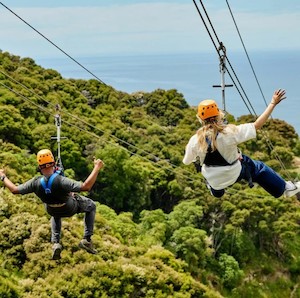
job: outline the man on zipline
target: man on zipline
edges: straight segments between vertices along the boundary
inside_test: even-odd
[[[19,194],[24,195],[30,193],[34,193],[44,202],[46,210],[51,216],[51,241],[53,244],[53,250],[52,259],[56,260],[60,258],[62,247],[60,243],[61,233],[61,217],[70,217],[77,213],[85,213],[84,222],[84,235],[78,246],[95,255],[97,252],[93,247],[91,236],[93,235],[96,206],[93,200],[77,194],[78,192],[90,190],[94,184],[100,170],[104,165],[103,161],[99,159],[94,159],[94,167],[91,173],[83,183],[69,179],[55,172],[55,161],[52,152],[46,148],[38,152],[37,157],[38,167],[42,176],[35,177],[24,183],[17,186],[7,178],[3,169],[0,169],[0,178],[8,189],[14,194]]]
[[[277,198],[284,194],[286,197],[290,197],[300,192],[300,182],[293,183],[290,181],[286,181],[273,170],[262,162],[254,160],[245,155],[242,155],[237,146],[239,144],[256,137],[256,131],[262,127],[269,117],[277,104],[278,104],[285,98],[285,90],[279,89],[274,92],[271,102],[263,113],[257,118],[255,122],[238,125],[224,124],[224,114],[218,107],[214,100],[205,100],[199,103],[197,117],[202,125],[195,135],[191,137],[186,147],[183,163],[187,165],[198,160],[200,161],[201,171],[213,196],[220,197],[225,193],[226,188],[243,179],[248,181],[250,186],[253,187],[253,181],[257,183],[273,196]]]

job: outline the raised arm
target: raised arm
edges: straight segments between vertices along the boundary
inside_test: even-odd
[[[14,194],[19,194],[19,192],[17,186],[11,181],[6,177],[4,169],[0,169],[0,178],[2,182],[3,180],[4,185]]]
[[[97,178],[98,174],[100,170],[104,165],[103,161],[99,159],[95,159],[97,160],[94,160],[94,167],[92,171],[85,181],[83,183],[81,187],[81,191],[88,191],[91,189],[95,182]]]
[[[270,103],[263,113],[258,117],[254,123],[255,129],[257,130],[261,128],[267,120],[273,111],[276,105],[286,98],[285,96],[286,92],[284,89],[279,89],[275,91],[272,97],[272,99]]]

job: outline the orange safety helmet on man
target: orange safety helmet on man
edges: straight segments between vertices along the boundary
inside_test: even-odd
[[[54,157],[51,151],[47,149],[41,149],[37,154],[37,161],[39,166],[43,166],[43,165],[55,163]]]
[[[205,120],[209,118],[219,116],[220,114],[219,108],[218,107],[215,101],[211,99],[207,99],[200,102],[200,104],[198,106],[198,116],[199,116],[201,120]]]

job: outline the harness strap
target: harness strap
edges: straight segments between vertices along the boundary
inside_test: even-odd
[[[236,160],[232,163],[227,162],[217,149],[216,150],[212,152],[211,141],[211,140],[206,137],[206,142],[208,145],[206,156],[205,156],[203,164],[207,165],[208,166],[227,166],[232,165],[239,161],[241,162],[245,170],[245,181],[246,179],[250,188],[254,187],[253,181],[248,163],[242,158],[240,158]],[[197,168],[196,164],[195,162],[196,170]]]
[[[197,155],[196,160],[194,163],[195,169],[196,167],[196,172],[199,173],[201,172],[201,166],[200,157],[198,156]]]
[[[207,152],[204,160],[203,163],[208,166],[227,166],[235,164],[237,161],[236,159],[233,163],[229,163],[220,153],[217,149],[213,151],[212,152],[211,141],[206,136],[206,142],[208,145]]]
[[[55,171],[55,173],[57,173],[62,176],[66,176],[64,175],[64,171],[63,167],[60,166],[56,166]]]
[[[46,194],[50,194],[51,193],[51,189],[54,178],[60,174],[56,172],[54,173],[50,176],[50,177],[46,183],[45,178],[46,177],[42,177],[40,180],[41,184],[44,189]]]

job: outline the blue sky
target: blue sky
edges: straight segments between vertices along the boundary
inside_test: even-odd
[[[2,0],[0,4],[0,50],[24,57],[32,57],[38,64],[49,59],[48,67],[53,68],[53,58],[60,58],[72,64],[75,70],[79,70],[79,66],[72,62],[61,52],[5,8],[3,3],[72,57],[81,60],[85,57],[98,57],[149,54],[203,53],[213,53],[213,58],[218,59],[212,43],[192,0],[80,0],[52,0],[48,1],[34,0]],[[299,109],[290,109],[290,106],[299,106],[298,77],[299,60],[297,54],[300,49],[300,0],[228,0],[250,58],[257,52],[268,59],[270,50],[282,53],[283,59],[274,60],[274,70],[261,68],[258,77],[264,79],[263,89],[268,100],[274,89],[280,87],[286,88],[288,92],[288,100],[274,116],[280,118],[284,115],[290,115],[294,125],[299,132]],[[235,59],[235,51],[244,51],[225,0],[202,0],[205,6],[218,36],[225,46],[229,57]],[[248,65],[248,74],[242,83],[247,93],[251,93],[250,98],[261,98],[260,91],[249,83],[255,81]],[[117,78],[106,79],[104,71],[101,67],[96,73],[104,82],[122,90],[130,92],[118,84]],[[203,75],[210,77],[203,68],[196,76],[199,80],[195,87],[197,96],[204,96],[200,89],[205,87],[202,79]],[[134,90],[145,90],[149,81],[141,82],[137,72]],[[219,83],[218,61],[216,63],[214,77],[209,78],[210,82]],[[226,92],[232,100],[240,101],[239,96],[233,89]],[[162,81],[170,81],[167,76],[157,83],[157,88],[169,89]],[[287,55],[285,50],[294,50],[293,59]],[[182,88],[174,82],[172,86],[185,94]],[[246,71],[246,67],[236,70],[239,74]],[[182,73],[182,81],[187,80],[188,76]],[[159,75],[153,73],[153,82]],[[201,2],[195,0],[199,7]],[[56,70],[64,71],[57,66]],[[129,79],[125,76],[122,80]]]
[[[74,57],[104,55],[124,55],[164,53],[201,52],[215,51],[192,0],[139,1],[129,0],[81,0],[63,1],[53,0],[49,1],[31,0],[5,0],[0,2],[7,6],[69,54]],[[228,0],[246,46],[247,50],[268,50],[300,49],[300,0],[295,0]],[[0,49],[17,55],[35,58],[59,56],[63,55],[54,47],[0,4]],[[225,1],[215,0],[207,0],[203,2],[220,39],[230,51],[243,49]],[[196,1],[200,8],[200,1]]]

